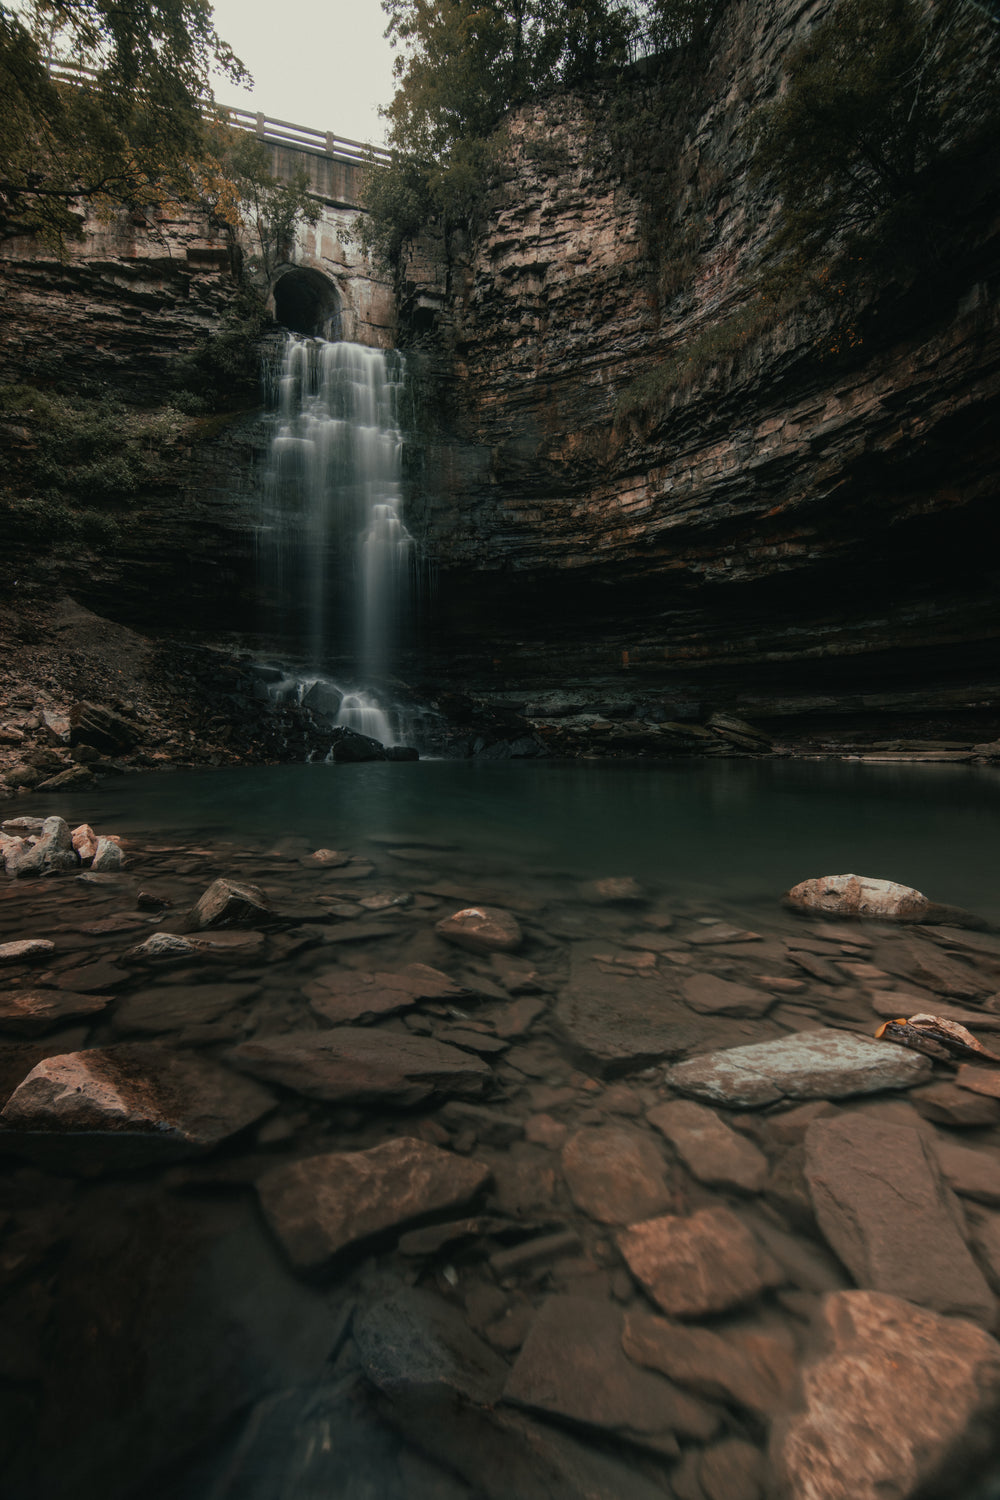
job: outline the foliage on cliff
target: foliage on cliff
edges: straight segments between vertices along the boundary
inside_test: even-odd
[[[190,157],[201,148],[201,99],[210,94],[210,73],[220,71],[236,82],[246,78],[245,69],[215,30],[209,0],[35,0],[18,8],[0,5],[0,233],[30,227],[56,246],[80,232],[80,204],[112,201],[141,207],[186,190]],[[47,53],[69,59],[77,70],[73,83],[56,79],[46,69]]]
[[[503,4],[472,0],[381,0],[389,21],[386,35],[402,50],[394,65],[398,88],[386,111],[391,165],[371,168],[364,196],[369,211],[361,227],[365,250],[383,265],[393,264],[403,243],[437,215],[452,220],[469,216],[497,157],[499,125],[509,109],[556,87],[578,87],[622,67],[637,56],[671,46],[688,37],[723,0],[513,0]]]

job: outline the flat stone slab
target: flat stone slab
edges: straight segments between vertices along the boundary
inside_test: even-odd
[[[970,1322],[943,1317],[892,1295],[867,1291],[841,1291],[826,1296],[821,1319],[829,1350],[802,1372],[804,1408],[775,1439],[772,1455],[789,1493],[807,1500],[902,1500],[934,1490],[943,1478],[952,1493],[973,1493],[974,1487],[962,1488],[994,1445],[1000,1390],[1000,1344]]]
[[[930,1078],[931,1062],[921,1055],[846,1032],[825,1029],[801,1032],[773,1041],[707,1054],[669,1068],[666,1080],[679,1091],[736,1108],[756,1108],[783,1099],[838,1098],[890,1089],[909,1088]]]
[[[153,1046],[125,1044],[48,1057],[38,1063],[13,1093],[0,1113],[4,1144],[34,1159],[73,1168],[92,1159],[106,1165],[131,1166],[205,1152],[258,1120],[275,1106],[271,1093],[213,1062]]]
[[[275,1168],[258,1179],[257,1188],[264,1213],[296,1269],[313,1270],[326,1264],[343,1250],[434,1213],[446,1213],[470,1204],[490,1180],[490,1168],[412,1138],[401,1137],[365,1151],[325,1154]]]
[[[611,1303],[574,1296],[551,1296],[542,1304],[504,1388],[504,1400],[517,1406],[618,1435],[672,1457],[678,1453],[677,1435],[704,1441],[718,1428],[717,1414],[670,1383],[660,1374],[633,1364],[622,1349],[623,1312]]]
[[[313,1010],[336,1025],[373,1021],[382,1016],[398,1013],[422,1001],[453,1000],[463,998],[465,993],[462,987],[442,972],[422,964],[412,964],[401,970],[372,972],[332,968],[317,975],[302,988]]]
[[[56,989],[37,989],[33,990],[10,991],[0,995],[0,1030],[23,1036],[39,1035],[61,1023],[83,1019],[100,1013],[111,1003],[108,997],[69,992]]]
[[[680,982],[681,991],[686,1002],[691,1008],[703,1014],[754,1017],[764,1014],[775,1002],[774,995],[745,985],[732,982],[710,973],[684,975]]]
[[[428,1290],[405,1288],[370,1307],[354,1320],[353,1331],[365,1376],[380,1390],[390,1396],[437,1391],[480,1405],[494,1405],[500,1398],[508,1372],[507,1363],[471,1330],[463,1311]]]
[[[0,966],[40,962],[50,957],[55,951],[55,944],[49,939],[27,939],[0,944]]]
[[[729,1128],[712,1109],[688,1100],[674,1100],[654,1107],[647,1114],[648,1121],[669,1140],[689,1171],[702,1182],[712,1186],[756,1192],[762,1187],[768,1171],[768,1160],[753,1143]]]
[[[700,1318],[732,1309],[756,1297],[767,1287],[779,1285],[784,1278],[780,1268],[748,1228],[730,1209],[722,1207],[700,1210],[689,1217],[667,1215],[632,1226],[615,1237],[630,1270],[665,1314],[678,1318]]]
[[[259,951],[265,942],[263,934],[252,931],[214,931],[191,935],[159,932],[124,953],[125,962],[162,964],[189,961],[194,958],[220,958],[249,956]]]
[[[491,906],[473,906],[461,910],[435,924],[435,931],[446,940],[468,950],[480,953],[509,952],[519,948],[524,938],[519,922],[510,912]]]
[[[639,1132],[611,1126],[580,1129],[567,1141],[562,1151],[562,1170],[576,1208],[602,1224],[623,1225],[654,1216],[673,1206],[673,1197],[666,1182],[666,1163],[653,1141]]]
[[[341,1104],[377,1103],[409,1108],[434,1095],[479,1096],[492,1073],[488,1065],[475,1055],[422,1036],[377,1029],[342,1027],[329,1030],[252,1039],[235,1048],[229,1055],[232,1062],[243,1071],[310,1097]]]
[[[795,1380],[797,1361],[794,1348],[761,1331],[745,1338],[745,1347],[708,1329],[692,1327],[651,1314],[639,1307],[626,1311],[622,1340],[624,1351],[634,1362],[660,1371],[676,1383],[706,1397],[736,1405],[760,1417],[770,1417],[788,1401]]]
[[[933,1146],[916,1128],[890,1124],[870,1116],[849,1114],[814,1121],[805,1135],[806,1175],[820,1230],[859,1286],[895,1294],[933,1310],[991,1322],[995,1313],[995,1301],[967,1246],[961,1209],[943,1177]]]
[[[153,1035],[212,1023],[252,999],[258,992],[259,986],[255,984],[219,983],[221,984],[163,985],[133,994],[118,1004],[112,1022],[115,1032],[135,1032]]]

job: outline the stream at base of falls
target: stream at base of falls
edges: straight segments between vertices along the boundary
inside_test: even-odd
[[[948,1009],[977,1017],[977,1035],[1000,1049],[1000,938],[994,932],[800,917],[782,908],[781,894],[800,879],[848,871],[900,881],[1000,925],[996,835],[1000,777],[979,767],[677,761],[668,765],[418,763],[298,766],[121,777],[97,793],[25,797],[3,804],[4,818],[57,816],[124,840],[122,872],[0,880],[0,942],[50,940],[53,951],[4,966],[0,1069],[9,1103],[0,1144],[1,1491],[12,1500],[639,1500],[769,1494],[824,1310],[863,1276],[825,1217],[817,1222],[803,1146],[806,1131],[836,1123],[874,1172],[888,1140],[960,1141],[987,1166],[1000,1167],[1000,1100],[955,1087],[956,1068],[880,1042],[886,1064],[904,1070],[888,1090],[737,1106],[683,1095],[668,1073],[683,1058],[817,1032],[866,1041],[888,1015]],[[921,1333],[934,1360],[936,1329],[989,1325],[1000,1280],[997,1201],[955,1196],[967,1212],[951,1253],[965,1280],[930,1255],[901,1293],[939,1319]],[[643,1267],[632,1242],[674,1223],[712,1228],[676,1292]],[[231,926],[199,926],[190,913],[217,878],[258,893],[266,909]],[[989,1500],[993,1462],[969,1415],[969,1486],[955,1494]],[[900,1352],[892,1397],[927,1433],[936,1417],[906,1404],[923,1376]],[[499,925],[478,948],[439,925],[470,907]],[[665,1317],[701,1342],[697,1359],[656,1353]],[[52,1055],[55,1084],[16,1095],[27,1073]],[[857,1404],[844,1411],[854,1442],[868,1418]],[[928,1207],[921,1236],[947,1233]],[[715,1131],[706,1157],[694,1137]]]

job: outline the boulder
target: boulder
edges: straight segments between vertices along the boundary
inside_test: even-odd
[[[43,1162],[75,1167],[95,1164],[129,1167],[205,1152],[255,1122],[275,1106],[268,1091],[212,1062],[152,1046],[127,1045],[52,1056],[38,1063],[10,1097],[0,1115],[4,1145]]]
[[[95,776],[85,765],[75,765],[56,774],[41,782],[36,789],[40,792],[49,793],[89,789],[97,785]]]
[[[230,1058],[239,1069],[313,1098],[341,1104],[378,1103],[392,1107],[409,1108],[430,1097],[442,1095],[479,1096],[491,1075],[490,1067],[478,1057],[423,1036],[362,1028],[340,1027],[325,1031],[256,1038],[235,1048]]]
[[[357,763],[386,759],[385,748],[380,742],[345,726],[339,726],[330,731],[331,744],[328,758],[335,763]]]
[[[71,706],[69,717],[70,728],[69,741],[71,746],[86,744],[92,746],[103,754],[112,757],[126,754],[136,746],[142,738],[142,732],[138,727],[107,707],[84,701]]]
[[[690,1172],[707,1185],[749,1192],[759,1192],[768,1173],[767,1159],[753,1143],[729,1128],[713,1110],[688,1100],[674,1100],[654,1107],[647,1114],[648,1121],[669,1140]]]
[[[630,1362],[622,1347],[622,1311],[611,1303],[574,1296],[547,1297],[535,1318],[504,1388],[504,1401],[541,1414],[617,1435],[671,1457],[678,1454],[677,1436],[704,1441],[718,1428],[718,1415],[701,1402],[680,1391],[661,1375]]]
[[[519,947],[524,939],[518,920],[510,913],[497,907],[481,906],[465,908],[436,923],[435,930],[442,938],[465,949],[478,953],[509,952]]]
[[[41,835],[34,844],[26,844],[6,859],[7,873],[21,878],[40,875],[55,870],[78,870],[79,861],[68,825],[62,818],[52,817],[44,820]]]
[[[41,1034],[59,1024],[90,1017],[103,1011],[110,1002],[107,997],[70,992],[56,989],[37,989],[31,990],[8,991],[0,995],[0,1030],[17,1035],[32,1036]]]
[[[428,1215],[450,1211],[472,1203],[492,1176],[488,1166],[460,1158],[420,1140],[400,1137],[365,1151],[330,1153],[276,1167],[258,1179],[257,1187],[264,1214],[297,1270],[313,1270],[325,1265],[343,1250],[405,1226]]]
[[[0,944],[0,966],[40,962],[49,958],[55,953],[55,944],[51,940],[41,939],[26,939]]]
[[[102,837],[98,839],[91,867],[92,871],[96,873],[113,873],[122,869],[125,864],[125,858],[119,843],[112,838]]]
[[[847,1032],[825,1029],[801,1032],[772,1041],[703,1055],[669,1068],[666,1080],[679,1091],[736,1108],[754,1108],[784,1099],[838,1098],[884,1090],[908,1088],[926,1080],[932,1071],[929,1060],[922,1055]]]
[[[252,927],[271,918],[271,908],[262,890],[255,885],[219,878],[212,882],[196,903],[192,911],[192,918],[199,929],[227,927]]]
[[[819,877],[800,882],[781,898],[787,906],[802,913],[847,918],[869,918],[900,922],[941,923],[974,926],[984,925],[980,919],[962,910],[934,903],[919,891],[887,880],[852,874]]]
[[[782,1283],[782,1271],[752,1233],[730,1209],[719,1207],[700,1210],[690,1217],[667,1215],[634,1225],[616,1236],[617,1244],[632,1273],[666,1315],[678,1318],[700,1318],[734,1308],[758,1296],[764,1289]]]
[[[919,1130],[863,1114],[845,1114],[815,1121],[807,1131],[805,1172],[819,1227],[858,1285],[871,1290],[889,1292],[936,1311],[991,1322],[995,1313],[995,1301],[967,1246],[960,1206],[944,1179],[933,1146]]]
[[[561,1155],[562,1170],[576,1208],[602,1224],[623,1225],[654,1216],[672,1206],[673,1196],[668,1188],[663,1157],[650,1137],[614,1125],[578,1130],[565,1144]]]
[[[829,1348],[802,1372],[804,1410],[776,1434],[771,1456],[795,1500],[906,1500],[929,1493],[978,1494],[972,1481],[994,1446],[1000,1395],[1000,1344],[972,1323],[932,1313],[896,1296],[869,1291],[840,1291],[825,1297],[821,1324]]]

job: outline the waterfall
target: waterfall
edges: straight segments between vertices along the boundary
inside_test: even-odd
[[[341,703],[334,720],[386,742],[399,730],[377,696],[391,667],[399,634],[407,622],[415,560],[415,544],[402,519],[400,412],[405,365],[400,353],[288,334],[270,380],[277,400],[274,427],[265,472],[258,528],[258,570],[265,598],[308,665],[308,692],[322,678],[317,674],[335,662],[349,686],[325,679]]]

